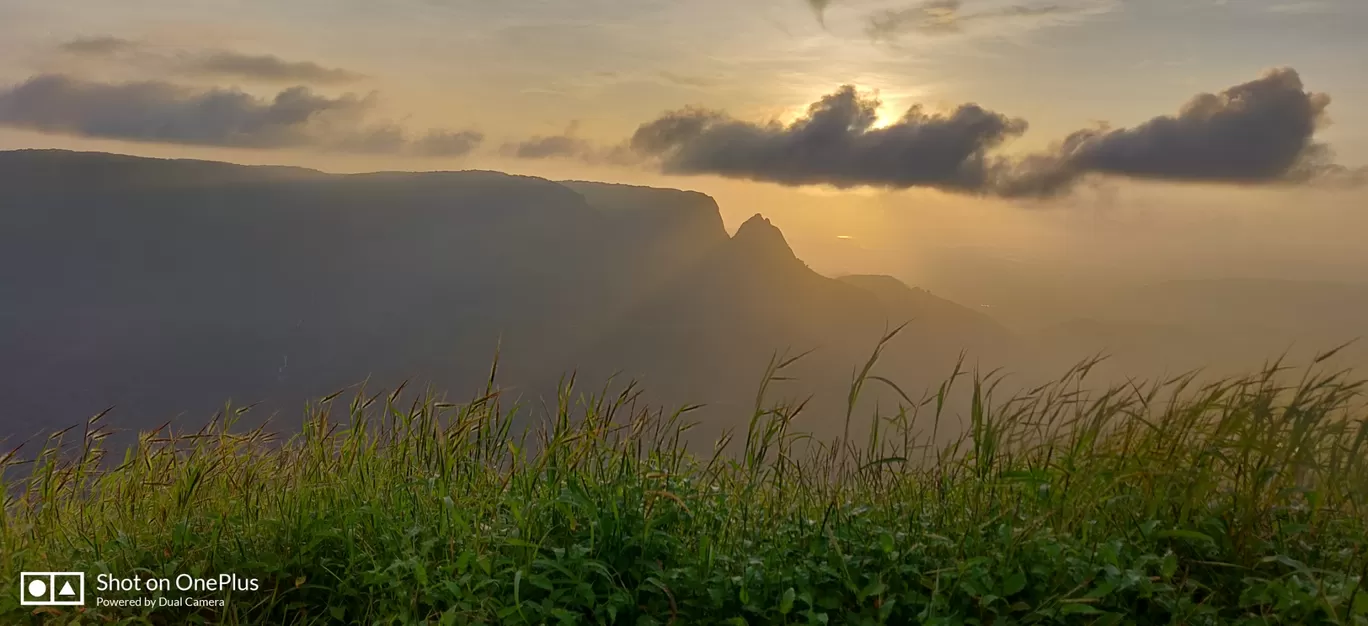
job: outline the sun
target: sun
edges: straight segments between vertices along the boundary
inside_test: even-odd
[[[870,129],[884,129],[897,123],[902,115],[898,110],[891,107],[885,102],[878,110],[875,121],[872,125]]]

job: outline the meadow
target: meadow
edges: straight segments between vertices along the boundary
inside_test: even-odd
[[[1294,369],[1275,361],[1254,374],[1209,383],[1187,376],[1088,391],[1089,360],[1036,390],[1001,393],[1001,373],[954,370],[939,387],[914,395],[875,373],[882,344],[852,379],[842,437],[823,442],[804,434],[804,403],[770,400],[794,358],[776,357],[760,379],[754,413],[710,449],[689,450],[690,407],[663,411],[643,405],[635,384],[584,392],[568,377],[535,431],[514,428],[533,408],[507,400],[495,384],[497,364],[481,397],[454,404],[433,393],[339,393],[310,406],[296,435],[277,437],[270,428],[238,429],[231,406],[199,432],[152,431],[115,459],[106,457],[104,416],[2,457],[4,512],[0,522],[0,624],[908,624],[947,625],[1068,624],[1368,624],[1368,411],[1353,373],[1325,369],[1326,356]],[[88,590],[99,575],[172,579],[233,574],[258,580],[258,589],[157,593],[223,601],[173,607],[20,607],[18,571],[86,570]],[[939,446],[952,422],[947,399],[956,393],[970,398],[962,436]],[[872,414],[859,401],[876,385],[899,396],[900,406]]]

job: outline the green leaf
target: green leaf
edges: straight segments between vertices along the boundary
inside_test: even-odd
[[[1368,616],[1368,591],[1359,591],[1355,596],[1352,603],[1351,615],[1357,616],[1360,615],[1364,615]]]
[[[1169,530],[1163,531],[1156,534],[1159,538],[1176,538],[1199,542],[1214,543],[1214,541],[1210,536],[1196,531],[1184,530]]]
[[[1086,614],[1098,614],[1103,612],[1089,604],[1077,603],[1070,603],[1064,605],[1059,612],[1063,615]]]
[[[1308,569],[1306,565],[1301,562],[1284,555],[1276,555],[1261,559],[1261,562],[1268,563],[1276,562],[1290,568],[1303,571]]]
[[[879,609],[879,618],[880,622],[886,622],[891,614],[897,601],[893,598],[889,598],[882,603]]]
[[[538,574],[528,576],[527,580],[533,585],[548,591],[554,591],[554,586],[547,576]]]
[[[1178,560],[1176,554],[1170,551],[1164,557],[1161,563],[1160,572],[1163,579],[1167,580],[1172,578],[1176,572],[1178,567]]]
[[[1005,579],[1002,586],[1002,596],[1009,597],[1022,591],[1025,587],[1027,583],[1027,579],[1025,573],[1021,571],[1017,571]]]
[[[1095,599],[1099,599],[1104,597],[1116,589],[1116,584],[1112,582],[1103,582],[1101,585],[1085,594],[1085,598]]]
[[[858,596],[862,599],[880,595],[887,589],[887,584],[877,580],[872,582],[861,591]]]
[[[779,610],[781,614],[786,615],[792,610],[796,594],[795,589],[790,586],[782,595],[780,599]]]

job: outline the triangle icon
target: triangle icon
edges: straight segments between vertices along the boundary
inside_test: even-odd
[[[63,596],[75,596],[76,594],[71,585],[69,581],[66,581],[58,593],[58,595]]]

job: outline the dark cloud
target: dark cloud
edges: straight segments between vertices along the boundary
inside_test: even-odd
[[[640,154],[659,159],[663,170],[670,173],[711,174],[791,185],[826,184],[844,188],[863,185],[892,188],[922,186],[964,191],[981,190],[988,182],[987,151],[1026,130],[1026,121],[1006,117],[969,103],[947,114],[930,114],[917,105],[891,126],[875,128],[879,100],[858,94],[853,86],[846,86],[810,106],[806,115],[791,124],[758,124],[736,120],[722,113],[698,109],[683,109],[641,126],[630,140],[631,148]]]
[[[339,68],[331,68],[307,61],[286,61],[273,55],[249,55],[227,51],[219,51],[198,55],[186,57],[183,69],[187,72],[213,76],[233,76],[263,81],[284,82],[339,83],[356,81],[365,77],[361,74]]]
[[[1353,177],[1357,171],[1335,165],[1328,147],[1314,142],[1312,137],[1323,122],[1330,99],[1327,95],[1305,91],[1298,73],[1289,67],[1268,71],[1259,79],[1231,87],[1217,94],[1205,93],[1194,97],[1175,115],[1157,117],[1133,128],[1111,129],[1105,127],[1074,132],[1049,153],[1034,155],[1009,166],[1003,178],[1003,192],[1012,195],[1042,195],[1060,192],[1089,172],[1145,179],[1245,184],[1280,182],[1305,182],[1327,177]]]
[[[302,86],[281,91],[272,99],[261,99],[235,89],[193,90],[160,81],[150,81],[113,84],[89,82],[61,75],[41,75],[0,93],[0,123],[42,131],[119,139],[225,146],[272,147],[310,143],[307,127],[313,118],[332,112],[353,112],[366,106],[363,99],[350,95],[334,98],[323,97]]]
[[[1216,94],[1200,94],[1189,101],[1176,115],[1157,117],[1135,127],[1115,129],[1104,126],[1073,132],[1049,151],[1018,157],[989,155],[993,149],[1026,131],[1027,123],[968,103],[947,114],[929,114],[916,105],[891,126],[874,127],[879,101],[847,86],[811,105],[805,116],[790,124],[745,122],[716,111],[692,107],[669,113],[639,127],[627,145],[633,154],[655,161],[665,173],[714,175],[792,185],[825,184],[842,188],[860,186],[891,188],[927,187],[959,192],[1017,197],[1044,197],[1065,193],[1089,173],[1152,180],[1240,184],[1319,182],[1350,185],[1368,182],[1368,169],[1351,169],[1334,163],[1330,149],[1313,141],[1313,135],[1324,122],[1329,96],[1305,91],[1296,71],[1284,68]]]
[[[963,12],[963,0],[928,0],[917,5],[901,9],[884,10],[869,16],[866,32],[872,38],[878,40],[892,40],[908,34],[934,35],[959,33],[972,23],[1018,18],[1034,18],[1079,12],[1081,8],[1061,5],[1015,5],[976,12]]]
[[[73,54],[86,55],[108,55],[138,47],[138,43],[125,39],[111,36],[80,37],[59,45],[60,50]]]
[[[0,125],[53,133],[134,141],[254,148],[313,147],[366,152],[429,151],[431,135],[414,145],[404,138],[402,129],[391,125],[367,126],[361,121],[373,99],[349,94],[337,97],[323,96],[302,85],[289,88],[264,99],[236,89],[195,89],[159,81],[116,83],[91,82],[62,75],[45,74],[0,91]]]

